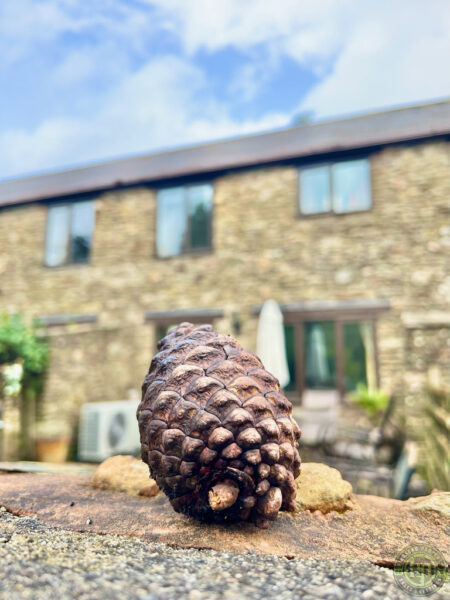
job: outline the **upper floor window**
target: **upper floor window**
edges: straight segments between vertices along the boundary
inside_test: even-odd
[[[91,199],[82,201],[48,206],[45,257],[46,266],[58,266],[70,263],[83,263],[88,262],[90,254],[94,224],[94,203]]]
[[[369,161],[365,159],[343,161],[332,164],[300,169],[300,213],[306,215],[320,214],[332,212],[339,213],[368,210],[371,206],[370,171]]]
[[[158,257],[169,257],[195,251],[211,248],[211,231],[213,195],[213,187],[210,183],[160,189],[157,194],[157,218],[156,247]]]

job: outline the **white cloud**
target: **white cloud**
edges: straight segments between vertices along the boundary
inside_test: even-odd
[[[240,121],[231,117],[226,106],[208,95],[207,86],[202,72],[188,62],[172,56],[163,56],[152,61],[136,73],[130,75],[116,88],[105,97],[100,109],[88,118],[49,118],[32,131],[10,130],[0,134],[0,160],[3,178],[23,171],[25,165],[28,172],[48,169],[63,165],[81,164],[104,158],[120,156],[179,145],[284,126],[288,118],[287,114],[269,113],[260,119]]]
[[[383,3],[374,4],[372,9],[358,21],[336,58],[332,71],[326,76],[309,92],[300,105],[301,110],[313,110],[316,117],[325,117],[366,111],[391,106],[407,104],[450,96],[450,70],[447,65],[450,54],[450,3],[436,0],[431,4],[411,1],[407,4],[396,2],[387,4]]]
[[[244,4],[239,0],[222,0],[217,3],[210,0],[148,0],[171,17],[188,53],[192,54],[201,49],[213,52],[228,46],[247,53],[261,44],[270,45],[272,52],[292,58],[322,78],[299,105],[299,110],[313,110],[316,117],[325,117],[426,100],[450,95],[450,70],[447,65],[450,52],[450,2],[446,0],[378,0],[374,2],[362,2],[358,0],[266,0],[247,0]],[[242,84],[243,92],[251,96],[254,92],[254,70],[248,66],[248,84]]]
[[[172,33],[180,38],[187,56],[193,56],[200,51],[211,53],[227,48],[233,48],[248,54],[251,61],[255,60],[255,51],[263,51],[259,61],[269,56],[274,60],[283,56],[288,56],[315,72],[323,72],[324,66],[331,58],[345,38],[348,27],[348,17],[360,10],[354,0],[288,0],[202,0],[147,0],[147,4],[157,8],[161,20]],[[253,77],[253,66],[247,68]]]
[[[91,2],[80,0],[0,0],[0,48],[2,59],[1,67],[32,54],[44,46],[60,40],[63,35],[89,34],[95,42],[95,47],[107,45],[107,39],[122,43],[122,52],[142,51],[149,38],[161,25],[153,11],[125,0],[98,0]],[[61,46],[53,50],[61,52]]]
[[[231,96],[239,99],[240,101],[247,102],[254,100],[263,89],[269,85],[272,78],[279,67],[279,57],[275,54],[269,48],[261,57],[256,55],[249,57],[246,63],[236,69],[228,87],[228,91]]]
[[[248,50],[258,44],[277,43],[282,47],[290,40],[296,41],[297,47],[296,55],[298,59],[306,58],[311,54],[327,55],[335,45],[334,25],[340,25],[343,20],[339,15],[346,15],[355,3],[350,0],[301,0],[247,0],[243,2],[239,0],[188,0],[148,0],[147,4],[155,6],[168,18],[172,29],[181,36],[187,52],[191,54],[202,48],[212,52],[227,46]],[[304,41],[299,42],[298,34],[305,31]]]
[[[450,95],[450,70],[447,65],[450,52],[450,2],[446,0],[379,0],[370,3],[357,0],[164,0],[99,0],[94,3],[78,0],[0,0],[0,70],[46,53],[52,57],[49,67],[42,58],[42,80],[56,99],[64,96],[66,104],[42,113],[34,125],[0,131],[0,175],[4,177],[20,173],[64,166],[284,126],[299,112],[310,111],[319,118],[415,102]],[[283,113],[269,107],[259,119],[236,118],[235,102],[255,101],[287,56],[317,76],[318,81],[292,109]],[[202,52],[211,55],[231,47],[243,57],[228,80],[222,82],[227,102],[215,93],[197,59]],[[170,55],[149,39],[164,28],[181,47]],[[83,42],[65,48],[60,40],[81,34]],[[73,89],[81,92],[70,98]]]

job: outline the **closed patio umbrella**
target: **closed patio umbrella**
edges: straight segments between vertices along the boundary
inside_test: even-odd
[[[264,367],[278,379],[282,388],[286,387],[290,380],[287,362],[285,344],[283,322],[283,316],[279,305],[273,300],[267,300],[264,304],[261,311],[258,323],[257,338],[257,353],[264,365]]]

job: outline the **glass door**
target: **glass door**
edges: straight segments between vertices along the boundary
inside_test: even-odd
[[[284,326],[286,353],[290,377],[290,381],[285,391],[290,394],[294,403],[297,397],[303,398],[306,391],[334,391],[342,397],[347,393],[354,392],[361,383],[371,389],[377,388],[377,362],[375,338],[375,320],[355,319],[349,315],[339,316],[331,320],[317,318],[310,320],[299,318],[287,322]]]
[[[333,321],[311,321],[304,323],[304,386],[309,389],[336,389],[336,363],[335,330]]]

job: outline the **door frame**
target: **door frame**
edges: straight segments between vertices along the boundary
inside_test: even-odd
[[[375,310],[371,308],[352,310],[336,309],[306,310],[289,310],[283,311],[284,324],[294,326],[295,332],[296,383],[297,389],[286,394],[293,399],[301,401],[305,388],[305,363],[304,340],[304,323],[312,321],[329,321],[334,322],[334,332],[336,367],[336,389],[341,399],[345,396],[344,349],[344,323],[363,321],[371,324],[372,337],[374,349],[376,383],[378,387],[380,381],[377,330],[377,318],[379,310]]]

